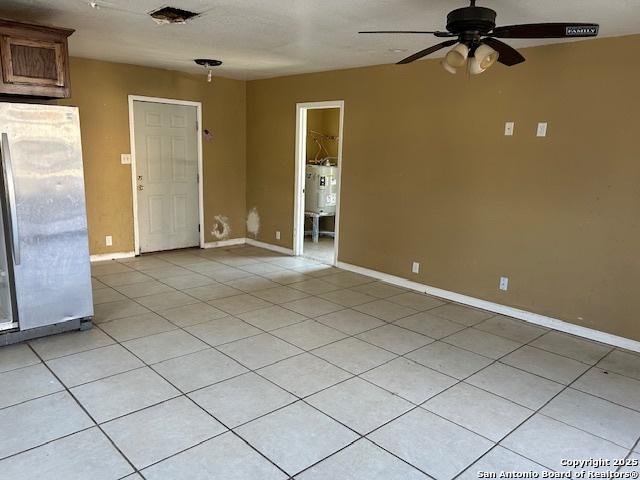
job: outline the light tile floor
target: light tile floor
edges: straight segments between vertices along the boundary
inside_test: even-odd
[[[318,243],[313,243],[310,237],[305,237],[303,249],[304,251],[304,256],[327,264],[332,264],[334,260],[334,239],[331,237],[323,237],[325,236],[319,238]]]
[[[0,480],[33,479],[268,479],[376,480],[477,478],[478,470],[567,470],[561,459],[640,459],[640,355],[416,293],[306,259],[286,257],[250,246],[225,249],[170,252],[92,265],[96,318],[93,330],[58,335],[0,349]],[[621,471],[638,471],[636,466],[624,466]]]

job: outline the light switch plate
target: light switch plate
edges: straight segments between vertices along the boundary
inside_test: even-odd
[[[108,235],[110,236],[106,236],[105,239],[106,246],[111,246],[113,245],[113,241],[112,236]]]
[[[419,273],[420,269],[420,263],[418,262],[413,262],[412,265],[412,273],[417,274]]]
[[[131,154],[121,154],[121,164],[126,165],[130,165],[131,163]]]
[[[509,278],[507,277],[501,277],[500,280],[499,285],[499,289],[503,291],[507,291],[508,290]]]
[[[507,136],[513,136],[514,132],[514,122],[506,122],[505,125],[505,130],[504,135]]]
[[[281,235],[280,231],[276,231],[275,234],[275,236],[276,240],[280,240],[281,239]]]
[[[537,133],[537,137],[546,137],[547,131],[547,123],[545,122],[540,122],[539,124],[538,122]]]

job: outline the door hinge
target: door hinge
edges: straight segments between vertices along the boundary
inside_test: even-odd
[[[199,223],[198,225],[198,232],[202,231],[201,230],[201,227]]]
[[[199,183],[200,179],[199,171],[196,175],[197,183]]]
[[[200,130],[199,129],[199,124],[197,120],[195,123],[196,131]]]

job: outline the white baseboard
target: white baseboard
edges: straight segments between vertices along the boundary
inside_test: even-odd
[[[217,241],[204,243],[202,248],[207,249],[213,248],[217,248],[231,246],[242,245],[246,243],[246,238],[236,238],[234,239],[223,240]]]
[[[337,267],[346,270],[372,277],[390,284],[431,295],[462,304],[501,314],[531,323],[603,343],[633,351],[640,352],[640,342],[593,329],[577,325],[550,317],[484,300],[411,281],[400,277],[342,262],[338,262]]]
[[[255,240],[256,239],[247,238],[246,243],[253,246],[269,250],[280,253],[286,255],[293,255],[293,250],[283,247],[263,242]]]
[[[129,252],[116,252],[112,253],[100,254],[90,255],[90,261],[92,262],[112,260],[119,259],[135,257],[135,252],[131,251]]]

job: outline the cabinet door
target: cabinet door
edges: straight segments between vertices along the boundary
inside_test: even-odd
[[[65,86],[65,65],[66,51],[65,44],[61,42],[25,39],[16,37],[2,36],[2,66],[4,83],[38,86],[61,87]]]

